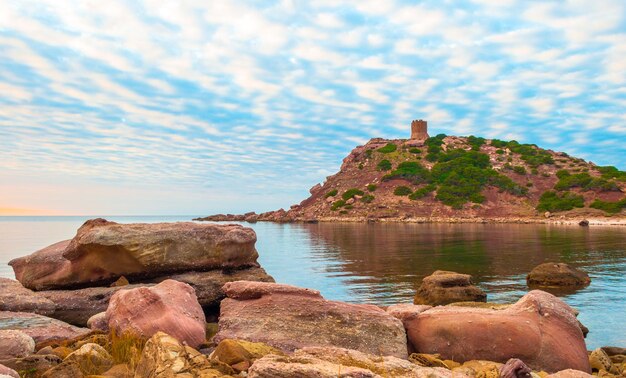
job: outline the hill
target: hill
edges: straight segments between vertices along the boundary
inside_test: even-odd
[[[337,220],[355,221],[376,220],[418,221],[492,221],[496,222],[561,220],[591,218],[624,219],[626,204],[626,173],[610,166],[599,166],[564,153],[543,149],[536,145],[470,136],[462,137],[440,135],[423,139],[372,139],[365,145],[356,147],[343,161],[340,171],[310,189],[311,196],[287,211],[282,209],[262,214],[226,215],[218,214],[200,220],[332,221]]]

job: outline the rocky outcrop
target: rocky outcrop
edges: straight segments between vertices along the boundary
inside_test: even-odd
[[[54,303],[40,294],[25,288],[18,281],[6,278],[0,278],[0,311],[30,312],[48,316],[52,315],[55,309]]]
[[[30,355],[34,353],[35,345],[33,338],[23,332],[15,330],[0,330],[0,360],[12,358],[18,358]]]
[[[145,287],[118,291],[112,297],[105,316],[109,329],[119,335],[132,334],[142,338],[149,338],[159,331],[167,333],[195,348],[206,340],[205,317],[201,307],[191,286],[174,280],[166,280],[150,288]]]
[[[100,312],[106,311],[111,297],[121,289],[129,289],[152,286],[167,279],[171,279],[189,284],[194,288],[198,301],[208,314],[213,312],[217,315],[219,303],[225,296],[221,288],[226,282],[242,280],[273,282],[273,278],[266,273],[263,268],[255,267],[238,270],[215,270],[204,272],[187,272],[154,278],[142,283],[135,283],[123,286],[113,287],[96,287],[71,290],[52,290],[36,292],[36,294],[51,302],[56,307],[50,316],[75,325],[85,326],[90,317]]]
[[[25,287],[36,290],[75,288],[79,286],[93,286],[104,283],[109,284],[124,275],[127,279],[152,277],[168,273],[216,269],[228,269],[258,266],[256,262],[258,255],[254,247],[256,236],[253,230],[237,225],[224,225],[188,223],[120,224],[100,219],[86,221],[71,241],[60,242],[25,257],[12,260],[9,264],[13,267],[16,277]]]
[[[519,358],[533,369],[554,372],[567,369],[573,369],[590,372],[590,368],[583,336],[576,319],[574,310],[562,301],[549,293],[536,290],[527,294],[516,303],[503,310],[495,310],[466,307],[455,307],[445,306],[433,308],[420,313],[412,319],[404,320],[409,342],[414,350],[424,353],[438,353],[445,359],[452,359],[460,362],[472,360],[485,360],[505,363],[511,357]]]
[[[376,306],[351,304],[325,300],[318,291],[279,284],[241,281],[227,283],[224,288],[227,298],[222,301],[219,323],[219,330],[213,340],[217,342],[226,339],[240,339],[267,344],[289,353],[307,346],[333,346],[356,350],[377,355],[407,357],[406,336],[401,322]]]
[[[36,343],[47,341],[69,339],[89,333],[89,329],[76,327],[58,320],[31,313],[16,312],[0,311],[0,329],[9,330],[18,330],[33,338]]]
[[[588,285],[591,281],[587,273],[579,269],[570,266],[564,263],[552,263],[548,262],[535,267],[527,276],[527,284],[531,287],[583,287]]]
[[[228,377],[235,372],[226,365],[211,361],[208,358],[192,348],[184,346],[176,339],[162,332],[158,332],[151,337],[146,344],[135,372],[135,377],[149,378],[172,377]]]
[[[5,366],[0,364],[0,377],[5,376],[15,378],[20,378],[19,374],[16,371]]]
[[[368,377],[375,378],[389,377],[402,378],[452,377],[465,378],[465,374],[455,374],[446,368],[438,368],[422,367],[405,360],[390,356],[373,355],[346,349],[334,347],[316,347],[299,350],[287,357],[275,355],[268,355],[256,361],[248,371],[248,378],[289,378],[293,377],[310,378],[326,378],[347,377],[364,378]]]
[[[479,288],[472,284],[470,275],[446,271],[435,271],[432,275],[425,277],[414,298],[414,304],[425,305],[444,305],[456,302],[464,302],[468,301],[475,302],[486,302],[486,294]]]

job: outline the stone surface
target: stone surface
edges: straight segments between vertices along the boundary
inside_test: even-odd
[[[273,282],[273,278],[260,267],[253,267],[245,269],[229,270],[216,270],[204,272],[198,272],[194,271],[174,274],[153,278],[144,283],[135,283],[123,286],[111,287],[95,287],[70,290],[52,290],[36,292],[53,303],[55,307],[52,317],[79,326],[86,326],[89,318],[98,313],[106,311],[111,297],[121,289],[129,289],[143,287],[150,287],[167,279],[171,279],[189,284],[194,288],[199,302],[206,311],[218,313],[219,302],[225,297],[221,287],[227,282],[241,280]]]
[[[69,339],[89,333],[89,329],[76,327],[58,320],[32,313],[16,312],[0,311],[0,330],[18,330],[23,332],[33,338],[36,343],[47,341]]]
[[[0,378],[2,375],[14,378],[20,378],[19,374],[14,370],[7,367],[3,365],[0,365]]]
[[[0,311],[29,312],[47,316],[51,315],[54,311],[55,307],[54,303],[46,298],[37,293],[23,287],[21,283],[15,280],[4,278],[0,278]]]
[[[410,139],[422,140],[422,141],[426,140],[429,136],[427,130],[427,121],[421,120],[413,120],[411,123],[411,137]]]
[[[166,280],[150,288],[144,287],[119,291],[113,295],[106,313],[106,317],[109,329],[119,335],[130,333],[142,337],[148,338],[160,331],[165,332],[193,347],[197,346],[205,341],[205,316],[192,287],[187,284],[172,280]]]
[[[77,350],[71,353],[64,359],[64,363],[70,362],[74,362],[78,365],[81,372],[85,375],[97,375],[103,373],[108,370],[113,366],[113,359],[109,353],[100,345],[93,343],[88,343],[83,345]]]
[[[44,372],[41,376],[41,378],[81,378],[85,376],[81,370],[79,365],[74,361],[65,361],[61,363]]]
[[[605,351],[601,348],[597,348],[589,354],[589,360],[591,368],[595,371],[599,371],[603,370],[608,371],[611,369],[612,363],[611,359]]]
[[[0,330],[0,360],[4,359],[24,357],[33,354],[35,349],[35,343],[32,337],[18,330]]]
[[[406,334],[401,322],[378,307],[371,305],[361,305],[325,300],[317,291],[279,284],[241,281],[227,283],[224,288],[227,298],[222,301],[218,332],[214,338],[215,343],[227,339],[240,339],[268,344],[288,353],[306,346],[333,346],[353,349],[372,354],[407,358]]]
[[[404,322],[411,347],[421,353],[441,354],[443,359],[451,359],[461,362],[472,360],[485,360],[505,363],[511,357],[520,359],[533,369],[554,372],[570,368],[590,372],[590,368],[582,332],[578,326],[573,309],[556,297],[546,292],[535,290],[527,294],[516,303],[503,310],[441,306],[422,312],[413,319]]]
[[[100,284],[109,284],[124,276],[129,279],[152,277],[168,273],[201,270],[258,266],[256,262],[258,254],[255,248],[256,236],[252,229],[236,225],[199,224],[190,222],[145,224],[119,224],[101,219],[93,219],[84,223],[71,241],[60,242],[25,257],[14,259],[9,264],[13,267],[16,277],[25,287],[36,290],[72,288],[79,286],[96,286]]]
[[[256,361],[248,371],[248,377],[253,378],[334,378],[339,377],[378,378],[389,377],[400,378],[453,377],[453,372],[444,368],[438,368],[422,367],[405,360],[390,356],[371,355],[356,351],[341,348],[327,347],[322,348],[316,347],[299,350],[289,356],[268,355]],[[467,377],[463,374],[456,374],[454,377],[462,378]]]
[[[566,369],[556,373],[548,375],[546,378],[593,378],[594,376],[585,372],[573,369]]]
[[[232,367],[237,371],[247,370],[254,361],[266,355],[270,354],[283,355],[283,353],[279,350],[262,343],[256,343],[240,340],[224,339],[218,344],[216,348],[211,354],[211,358],[214,358]]]
[[[445,305],[450,303],[471,301],[476,302],[486,302],[486,294],[479,288],[472,284],[470,275],[446,271],[435,271],[433,274],[424,278],[414,298],[414,304],[423,305]]]
[[[0,364],[6,366],[6,367],[16,371],[34,371],[42,373],[61,363],[62,359],[54,355],[32,355],[27,357],[10,359],[4,360],[0,360]]]
[[[95,330],[104,332],[108,332],[109,330],[108,321],[106,317],[106,312],[101,312],[99,313],[94,315],[88,319],[87,323],[87,327],[92,330]]]
[[[183,346],[178,340],[162,332],[157,332],[147,341],[135,373],[135,377],[149,378],[172,377],[228,377],[235,372],[227,366],[212,361],[203,355],[191,348]]]
[[[461,366],[456,367],[452,369],[455,377],[457,373],[458,374],[465,374],[472,377],[491,378],[500,378],[500,369],[502,364],[490,361],[478,360],[465,361]]]
[[[527,276],[527,284],[531,287],[582,287],[587,285],[590,283],[590,279],[587,273],[563,263],[549,263],[551,262],[541,264],[533,269]]]
[[[532,370],[521,360],[516,358],[511,358],[505,364],[500,367],[500,378],[530,378]]]

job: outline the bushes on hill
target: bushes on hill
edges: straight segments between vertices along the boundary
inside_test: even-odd
[[[416,190],[416,191],[409,195],[409,199],[414,200],[420,199],[424,197],[432,192],[436,190],[436,185],[432,184],[430,184],[423,187]]]
[[[597,199],[589,206],[592,208],[599,209],[604,211],[610,214],[615,214],[620,212],[621,210],[626,208],[626,198],[615,202],[604,201]]]
[[[480,137],[476,137],[472,135],[467,138],[468,143],[473,151],[479,151],[481,146],[485,144],[486,141],[485,138]]]
[[[410,153],[417,154],[421,154],[421,149],[417,148],[411,148],[408,150]]]
[[[337,189],[334,189],[330,190],[330,191],[326,193],[325,198],[332,197],[336,195],[337,195],[338,191]]]
[[[367,186],[367,190],[370,192],[374,192],[377,188],[377,185],[375,184],[368,184]]]
[[[555,185],[554,189],[559,190],[566,190],[570,188],[578,187],[587,190],[612,191],[619,191],[619,188],[615,182],[602,177],[598,178],[594,178],[586,172],[574,174],[569,173],[567,170],[560,170],[556,173],[559,180]]]
[[[425,183],[429,181],[430,177],[430,172],[418,162],[410,161],[408,162],[403,162],[398,165],[397,169],[388,174],[383,177],[383,181],[385,181],[396,178],[402,178],[410,181],[415,184]]]
[[[365,195],[363,191],[356,188],[351,188],[347,190],[342,194],[342,198],[345,202],[346,201],[352,198],[357,195],[361,196]]]
[[[609,179],[617,179],[617,180],[626,182],[626,171],[621,171],[616,168],[617,167],[611,166],[600,166],[596,169],[601,173],[602,177],[602,178]]]
[[[366,203],[370,203],[376,198],[373,195],[369,194],[365,194],[361,199],[362,202]]]
[[[554,191],[546,191],[541,196],[536,210],[554,212],[571,210],[574,208],[580,208],[584,207],[584,200],[582,196],[569,192],[567,192],[560,194]]]
[[[394,152],[397,150],[397,146],[396,145],[392,143],[388,143],[388,144],[378,149],[377,151],[385,154]]]
[[[409,187],[405,186],[399,186],[394,189],[394,195],[399,196],[407,196],[413,192]]]
[[[331,206],[331,210],[334,211],[335,211],[340,208],[346,205],[346,202],[343,200],[340,200],[333,202]]]
[[[382,159],[377,165],[377,169],[380,171],[384,171],[391,170],[392,166],[391,162],[389,160],[385,159]]]

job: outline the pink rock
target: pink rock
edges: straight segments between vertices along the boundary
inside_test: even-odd
[[[9,264],[13,267],[16,277],[25,287],[36,290],[67,288],[112,283],[122,275],[129,279],[153,277],[167,273],[201,270],[258,266],[257,261],[258,254],[255,248],[256,235],[252,229],[236,225],[199,224],[190,222],[146,224],[119,224],[100,219],[86,221],[71,241],[60,242],[36,252],[32,255],[12,260]]]
[[[87,322],[87,327],[92,330],[101,331],[107,333],[109,332],[108,320],[106,316],[106,312],[100,312],[90,317]]]
[[[519,358],[533,369],[554,372],[566,369],[573,369],[590,372],[590,368],[583,336],[575,317],[573,309],[556,297],[545,292],[537,290],[530,292],[514,304],[502,310],[447,306],[434,308],[423,312],[413,319],[404,322],[410,343],[414,349],[421,353],[440,354],[442,358],[462,362],[472,360],[487,360],[505,363],[510,358]]]
[[[7,367],[3,365],[0,365],[0,377],[3,375],[15,378],[20,378],[19,374],[14,370]]]
[[[12,358],[16,358],[25,357],[34,353],[35,343],[31,336],[17,330],[0,330],[0,360]]]
[[[123,289],[115,293],[112,297],[106,312],[106,317],[109,329],[117,334],[131,333],[144,338],[149,338],[157,332],[162,331],[195,348],[205,341],[205,316],[192,287],[187,284],[172,280],[166,280],[153,287],[144,287],[127,290]]]
[[[55,304],[51,301],[38,293],[32,291],[23,287],[19,281],[6,278],[0,278],[0,311],[31,312],[47,316],[51,316],[55,309]]]
[[[309,346],[338,347],[357,350],[369,354],[407,358],[406,336],[402,323],[378,307],[371,305],[361,305],[325,300],[318,291],[280,284],[241,281],[227,283],[223,289],[228,297],[222,301],[218,332],[213,341],[218,343],[224,339],[239,339],[264,343],[287,352]]]
[[[88,333],[90,330],[88,329],[76,327],[58,320],[31,313],[17,312],[0,311],[0,329],[11,330],[19,330],[33,338],[36,343],[47,341],[71,339]]]
[[[577,370],[571,369],[565,369],[567,370],[560,371],[558,372],[547,376],[547,378],[594,378],[594,376],[585,372]]]

